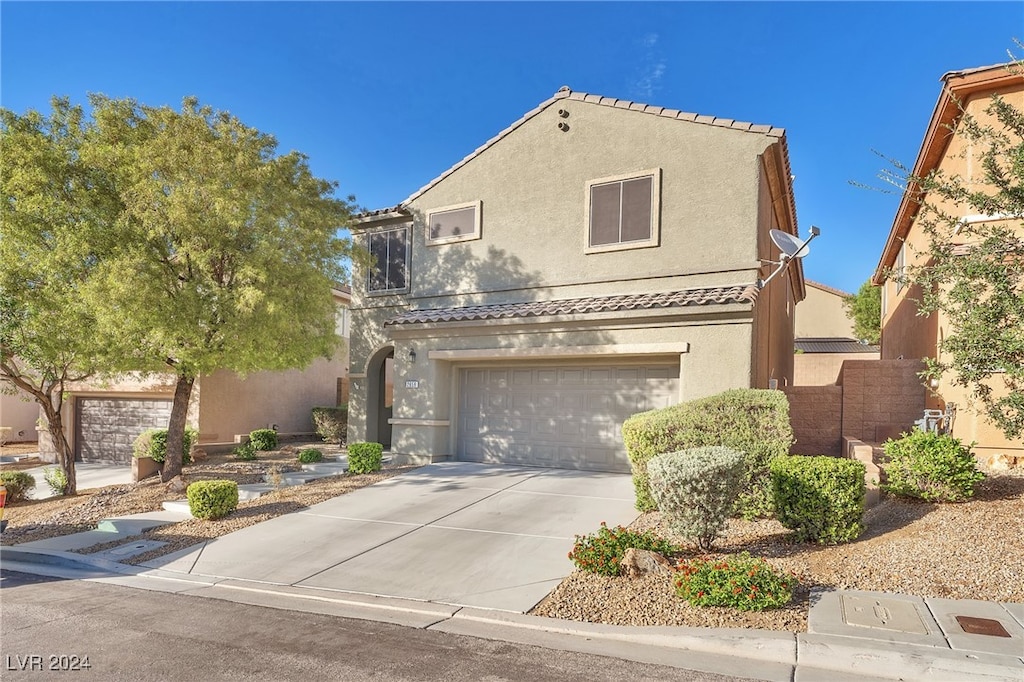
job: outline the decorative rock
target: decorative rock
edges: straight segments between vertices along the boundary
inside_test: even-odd
[[[185,493],[187,485],[183,478],[180,475],[170,480],[165,486],[165,488],[168,492],[175,493]]]
[[[196,462],[204,461],[208,458],[208,454],[206,450],[198,447],[193,447],[191,451],[191,456],[193,461]]]
[[[1003,454],[995,454],[988,457],[986,463],[988,467],[995,471],[1006,471],[1014,467],[1016,463],[1016,458],[1009,455]]]
[[[653,574],[672,574],[672,564],[663,556],[655,552],[632,548],[628,548],[624,554],[620,566],[621,574],[632,579]]]

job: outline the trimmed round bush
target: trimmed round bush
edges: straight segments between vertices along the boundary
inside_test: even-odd
[[[663,454],[652,458],[647,464],[650,491],[657,505],[674,531],[680,535],[695,542],[702,550],[709,550],[718,534],[723,530],[742,486],[745,463],[745,453],[727,447],[710,446]]]
[[[0,481],[6,489],[7,493],[7,503],[15,503],[27,499],[28,493],[36,487],[36,480],[31,474],[21,471],[5,471],[0,473]]]
[[[918,430],[897,440],[890,439],[883,446],[888,461],[885,466],[887,482],[880,487],[893,494],[936,502],[951,502],[962,501],[973,496],[975,485],[986,477],[977,467],[977,462],[971,451],[973,445],[966,446],[958,439],[946,434],[941,435]]]
[[[597,533],[581,536],[575,536],[574,548],[567,556],[581,570],[605,576],[614,577],[620,574],[622,559],[627,549],[633,548],[656,552],[665,556],[678,552],[677,547],[649,532],[635,532],[620,526],[611,529],[603,521]]]
[[[257,451],[267,451],[274,450],[278,445],[278,435],[276,431],[272,429],[258,429],[250,432],[249,437],[249,441]]]
[[[250,443],[245,443],[233,449],[232,452],[236,459],[244,461],[252,461],[257,459],[257,449]]]
[[[383,444],[371,442],[359,442],[348,445],[348,469],[350,474],[359,474],[370,473],[381,469],[382,462]]]
[[[622,428],[623,440],[631,462],[637,510],[652,511],[658,509],[647,482],[647,464],[650,459],[661,454],[706,446],[724,446],[743,452],[746,458],[743,482],[734,512],[748,518],[772,515],[772,499],[768,465],[776,456],[787,455],[794,438],[790,423],[788,398],[781,391],[760,389],[735,389],[709,397],[635,415],[625,421]]]
[[[799,542],[813,541],[825,544],[834,544],[852,541],[864,531],[863,521],[865,498],[865,468],[863,463],[854,460],[824,456],[797,456],[778,457],[771,465],[771,478],[777,519],[787,528],[794,531]]]
[[[238,485],[235,481],[221,480],[195,481],[188,486],[186,493],[192,515],[197,518],[204,519],[216,519],[226,516],[237,508],[238,502]]]
[[[315,463],[323,461],[323,454],[321,450],[313,448],[302,449],[298,454],[298,461],[301,463]]]
[[[168,429],[148,429],[140,434],[133,443],[133,456],[137,458],[150,458],[159,463],[166,461]],[[191,452],[192,446],[198,441],[198,431],[191,427],[186,427],[184,432],[183,449],[183,465],[192,463]]]

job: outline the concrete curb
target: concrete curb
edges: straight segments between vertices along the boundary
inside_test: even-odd
[[[198,576],[124,564],[70,552],[18,550],[14,547],[1,547],[0,562],[9,569],[217,599],[267,607],[378,621],[454,634],[608,656],[713,673],[783,682],[824,679],[925,680],[932,682],[1011,682],[1024,680],[1024,658],[957,650],[937,646],[824,634],[714,628],[618,626],[557,619],[407,599],[233,579]]]

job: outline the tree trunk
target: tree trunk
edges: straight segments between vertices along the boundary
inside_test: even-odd
[[[48,431],[57,454],[57,462],[67,477],[67,485],[64,492],[65,495],[77,495],[77,486],[74,454],[64,432],[60,408],[56,408],[51,404],[42,404],[44,413],[48,423]]]
[[[168,427],[167,446],[166,457],[161,475],[161,480],[166,482],[182,474],[184,437],[188,408],[195,377],[184,374],[179,374],[175,390]]]

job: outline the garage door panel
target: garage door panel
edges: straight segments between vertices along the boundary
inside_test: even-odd
[[[610,364],[557,367],[516,367],[484,370],[468,369],[461,371],[457,450],[459,459],[466,460],[592,470],[629,471],[629,464],[621,436],[621,423],[632,414],[675,403],[679,388],[678,366],[617,366]]]
[[[133,444],[138,435],[150,428],[166,428],[171,410],[171,401],[155,399],[117,399],[77,398],[76,403],[76,456],[84,461],[113,461],[127,464],[131,462]]]

